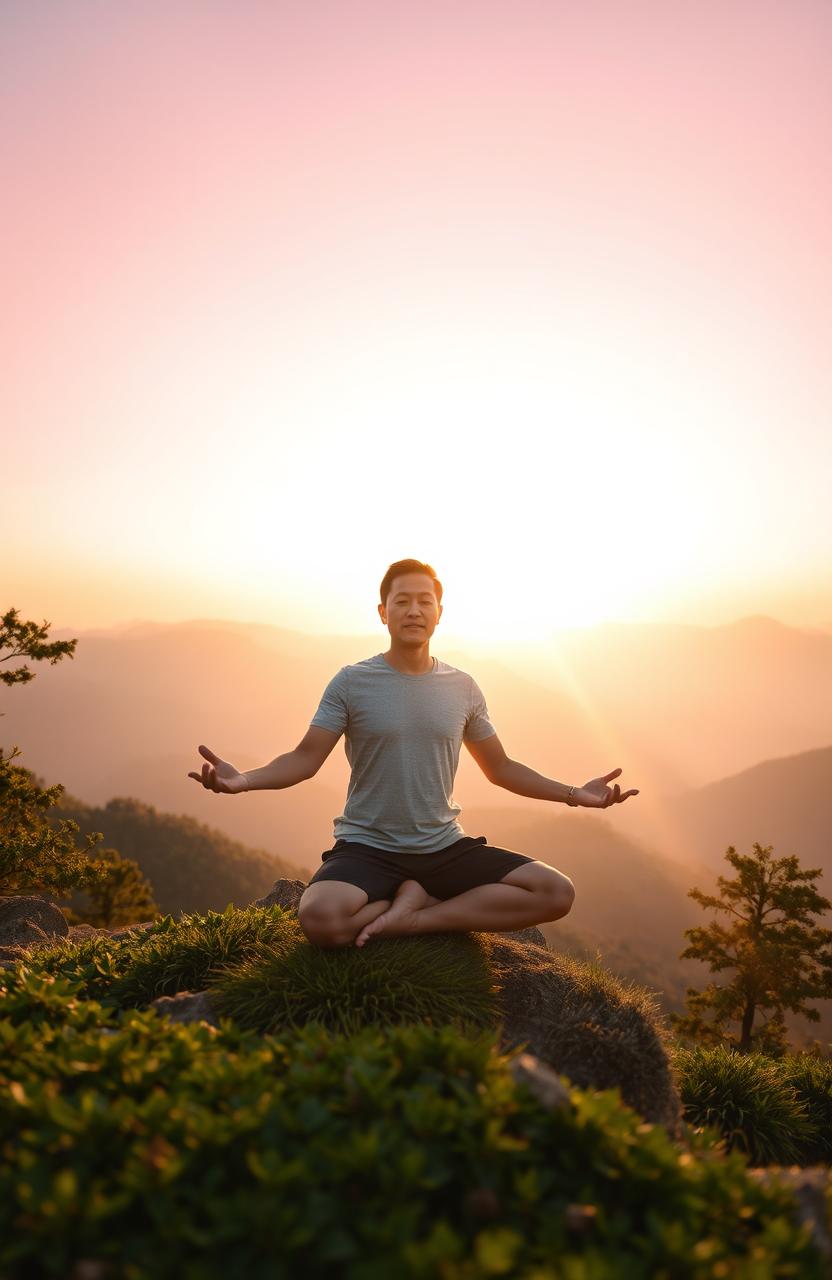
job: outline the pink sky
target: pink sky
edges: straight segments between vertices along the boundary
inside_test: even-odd
[[[400,555],[423,555],[473,592],[457,622],[474,628],[484,579],[471,562],[529,566],[517,585],[524,599],[553,562],[573,566],[560,580],[561,601],[532,619],[542,626],[606,617],[718,621],[760,611],[807,625],[832,626],[830,351],[832,304],[832,8],[826,3],[471,3],[408,5],[379,4],[4,4],[0,18],[0,141],[3,177],[4,377],[0,413],[7,430],[1,498],[18,547],[1,603],[62,625],[98,625],[132,617],[226,616],[332,630],[333,610],[307,598],[332,586],[340,630],[367,625],[355,597]]]

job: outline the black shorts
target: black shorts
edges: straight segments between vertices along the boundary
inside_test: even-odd
[[[353,884],[368,893],[368,901],[392,900],[400,884],[407,879],[417,880],[431,896],[445,900],[478,886],[497,882],[515,867],[534,861],[531,857],[506,849],[488,845],[485,836],[475,837],[465,836],[442,850],[428,853],[390,852],[339,837],[332,848],[322,853],[322,864],[308,883],[332,880]]]

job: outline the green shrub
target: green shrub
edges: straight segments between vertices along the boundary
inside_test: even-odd
[[[753,1165],[797,1163],[816,1135],[807,1102],[790,1084],[780,1062],[759,1053],[742,1054],[722,1046],[675,1047],[672,1058],[687,1122],[695,1126],[711,1126],[720,1132],[728,1150],[738,1149],[745,1152]]]
[[[39,949],[31,959],[42,972],[80,980],[83,996],[101,1001],[106,1007],[129,1008],[144,1006],[157,997],[185,990],[203,989],[221,973],[265,949],[272,951],[294,947],[300,929],[296,917],[276,906],[269,908],[227,909],[222,914],[210,911],[204,916],[185,915],[178,921],[166,915],[145,933],[116,939],[101,936],[62,941],[54,947]]]
[[[778,1060],[778,1065],[783,1081],[793,1088],[799,1100],[806,1104],[811,1132],[801,1149],[800,1164],[829,1163],[832,1159],[832,1061],[802,1053]]]
[[[510,1056],[498,1053],[491,1030],[464,1036],[452,1026],[369,1026],[347,1037],[316,1023],[262,1037],[223,1020],[220,1027],[172,1024],[152,1010],[119,1011],[79,997],[82,979],[43,974],[20,964],[0,989],[0,1278],[65,1277],[79,1258],[112,1262],[112,1275],[134,1280],[246,1275],[256,1280],[344,1276],[345,1280],[473,1280],[498,1274],[535,1280],[707,1280],[714,1276],[821,1280],[824,1270],[804,1228],[795,1225],[792,1193],[751,1179],[741,1153],[725,1154],[713,1133],[694,1134],[688,1151],[622,1104],[617,1089],[593,1094],[571,1087],[568,1105],[549,1112],[511,1075]]]
[[[483,947],[471,936],[438,935],[425,941],[430,953],[430,964],[402,938],[386,939],[383,952],[368,953],[356,948],[325,949],[309,945],[294,914],[272,907],[184,917],[178,922],[167,916],[143,937],[117,940],[100,936],[62,944],[37,954],[37,968],[56,977],[78,980],[80,995],[99,1000],[106,1008],[142,1008],[156,998],[187,990],[210,989],[215,1009],[243,1028],[270,1033],[316,1020],[336,1031],[350,1032],[364,1025],[404,1022],[456,1023],[461,1027],[485,1027],[497,1021],[492,981]]]

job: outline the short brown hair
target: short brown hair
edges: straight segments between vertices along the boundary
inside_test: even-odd
[[[437,601],[441,604],[443,588],[434,570],[430,565],[414,559],[404,559],[391,564],[387,570],[380,584],[380,593],[381,603],[385,606],[393,581],[397,576],[409,573],[424,573],[432,578]]]

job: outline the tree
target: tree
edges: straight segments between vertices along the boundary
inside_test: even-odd
[[[104,879],[89,886],[86,891],[91,903],[90,907],[67,908],[67,914],[71,913],[73,923],[87,923],[106,928],[112,928],[157,914],[160,908],[154,899],[152,886],[137,863],[131,859],[122,857],[114,848],[103,848],[98,851],[98,857],[108,864],[108,873]]]
[[[754,843],[752,856],[739,855],[731,845],[725,855],[738,874],[732,878],[718,877],[719,896],[708,895],[695,888],[688,893],[704,908],[733,917],[726,925],[715,919],[707,926],[684,931],[691,944],[680,955],[707,963],[712,971],[733,970],[733,978],[725,985],[711,982],[704,991],[687,988],[687,1015],[671,1015],[676,1031],[712,1043],[722,1043],[744,1052],[754,1049],[781,1054],[786,1048],[785,1010],[798,1013],[817,1023],[821,1015],[805,1002],[832,996],[832,930],[821,927],[811,918],[831,908],[832,903],[820,895],[814,883],[822,870],[801,868],[796,856],[773,858],[773,847]],[[729,1023],[739,1023],[737,1036],[730,1034]],[[753,1029],[757,1014],[764,1018],[757,1032]]]
[[[87,835],[85,849],[76,849],[75,838],[80,829],[73,819],[63,819],[57,831],[48,824],[45,814],[56,803],[65,789],[60,783],[44,790],[29,770],[12,762],[20,753],[16,745],[8,758],[0,747],[0,895],[39,894],[58,895],[74,888],[85,889],[102,880],[107,873],[107,864],[92,861],[88,855],[103,835],[99,831]]]
[[[46,811],[57,803],[65,788],[60,784],[45,788],[31,771],[13,762],[21,753],[16,745],[7,757],[0,746],[0,895],[40,894],[60,897],[75,889],[89,891],[97,918],[89,923],[98,923],[103,915],[128,912],[128,892],[136,893],[130,921],[149,907],[155,908],[148,883],[135,862],[121,859],[115,850],[103,850],[104,858],[92,859],[89,854],[104,837],[100,831],[88,834],[85,848],[77,848],[74,840],[80,829],[73,819],[61,820],[56,831],[47,820]],[[49,623],[21,622],[18,609],[11,609],[0,618],[0,650],[8,648],[12,651],[0,657],[2,663],[21,656],[55,663],[65,656],[74,657],[77,639],[46,643]],[[30,682],[35,674],[26,666],[0,672],[0,681],[8,685]],[[72,910],[62,908],[68,916]]]
[[[11,647],[11,652],[0,658],[3,663],[18,657],[29,657],[35,660],[49,659],[52,666],[64,656],[74,657],[77,639],[44,643],[51,623],[44,621],[40,627],[33,622],[20,622],[18,610],[12,608],[0,618],[0,650]],[[26,683],[34,679],[35,673],[25,666],[8,671],[0,671],[0,681],[10,686],[16,683]]]

